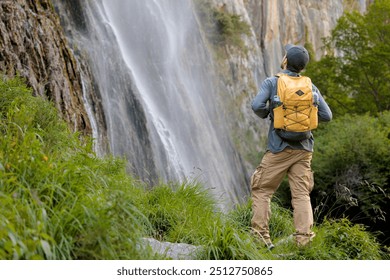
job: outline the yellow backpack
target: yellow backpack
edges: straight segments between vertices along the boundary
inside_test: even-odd
[[[274,101],[274,128],[293,132],[308,132],[318,127],[318,110],[312,89],[312,83],[310,78],[305,76],[290,76],[281,72],[277,76],[278,77],[277,88],[277,96],[274,97],[279,100]]]

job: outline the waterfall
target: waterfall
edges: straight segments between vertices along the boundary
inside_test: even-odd
[[[229,130],[224,101],[218,93],[218,82],[214,69],[213,59],[202,36],[192,2],[188,0],[117,0],[83,1],[78,8],[57,0],[55,4],[63,23],[67,28],[68,37],[79,53],[83,53],[88,59],[88,63],[95,81],[95,90],[101,100],[107,129],[107,135],[111,153],[127,158],[134,174],[146,180],[157,178],[163,181],[179,181],[195,179],[211,190],[217,200],[225,207],[244,199],[248,193],[245,169],[233,144]],[[88,109],[95,104],[87,104]]]

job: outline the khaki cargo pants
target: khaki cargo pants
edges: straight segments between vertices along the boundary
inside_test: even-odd
[[[287,173],[292,197],[292,201],[294,224],[296,230],[295,239],[298,245],[305,245],[315,236],[311,230],[313,225],[313,213],[310,200],[310,194],[314,185],[313,174],[311,168],[312,153],[304,150],[295,150],[287,148],[281,152],[274,154],[269,151],[267,151],[251,178],[252,203],[253,216],[251,221],[253,231],[258,234],[265,243],[271,243],[268,225],[271,213],[270,202],[273,195]]]

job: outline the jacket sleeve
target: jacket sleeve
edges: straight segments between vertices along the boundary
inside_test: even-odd
[[[319,98],[318,103],[318,118],[320,122],[328,122],[332,120],[332,114],[331,110],[323,97],[318,89],[318,88],[313,85],[313,90],[317,93]]]
[[[272,92],[272,83],[269,77],[268,79],[264,80],[262,84],[258,93],[252,102],[252,109],[256,115],[264,119],[265,117],[266,119],[269,114],[269,105],[267,104],[271,96]]]

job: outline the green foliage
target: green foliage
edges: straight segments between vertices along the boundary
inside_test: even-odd
[[[344,15],[339,20],[330,38],[325,39],[327,55],[318,62],[313,62],[308,65],[307,73],[328,99],[330,105],[336,116],[346,113],[362,113],[369,112],[373,114],[390,109],[390,27],[389,23],[390,17],[390,2],[385,0],[374,1],[369,7],[367,13],[363,15],[355,11]]]
[[[379,243],[375,241],[375,238],[361,225],[352,223],[346,219],[338,220],[327,220],[320,226],[314,229],[316,236],[308,246],[303,247],[299,247],[292,242],[292,237],[288,237],[276,244],[273,254],[278,258],[294,260],[376,260],[386,258],[381,252]]]
[[[236,227],[235,224],[223,217],[218,217],[206,228],[204,229],[202,241],[204,248],[203,255],[200,256],[201,259],[218,260],[236,260],[259,259],[265,259],[259,247],[259,244],[249,232]]]
[[[242,40],[242,35],[250,35],[250,28],[249,24],[243,21],[239,15],[231,14],[222,9],[217,9],[213,7],[208,1],[204,0],[197,0],[195,2],[198,13],[201,19],[202,26],[205,29],[207,38],[214,44],[218,46],[231,45],[241,49],[245,47]]]
[[[373,236],[365,230],[364,226],[357,224],[353,224],[345,218],[337,221],[326,221],[321,225],[321,229],[318,233],[318,237],[316,241],[319,247],[329,248],[331,250],[324,251],[320,253],[323,259],[350,259],[359,260],[380,259],[380,254],[379,245],[377,242],[373,242]],[[313,252],[313,257],[318,257],[318,250]]]
[[[325,220],[323,224],[318,225],[314,229],[316,236],[308,246],[302,247],[298,247],[293,241],[294,228],[292,222],[292,213],[272,201],[271,206],[272,213],[270,223],[270,231],[271,237],[276,247],[270,252],[259,245],[258,249],[262,259],[307,260],[330,260],[335,259],[342,260],[357,259],[364,260],[388,258],[389,257],[381,253],[380,245],[372,234],[368,232],[364,226],[359,224],[352,224],[348,219],[332,220]],[[228,215],[230,220],[239,228],[249,231],[251,216],[251,202],[238,206]],[[255,238],[252,242],[258,242]]]
[[[278,202],[271,202],[271,211],[272,213],[269,224],[271,239],[274,240],[287,235],[294,233],[294,229],[291,212],[285,208],[281,207]],[[249,231],[251,227],[252,209],[252,202],[250,199],[247,204],[237,205],[234,210],[229,213],[230,219],[236,223],[238,227]]]
[[[214,201],[210,199],[210,195],[198,185],[193,183],[192,184],[170,185],[161,185],[147,192],[144,199],[145,203],[142,208],[151,223],[150,235],[163,241],[185,243],[201,246],[203,248],[198,257],[201,259],[264,259],[263,254],[266,250],[261,242],[255,239],[250,232],[250,222],[252,214],[250,202],[243,205],[239,205],[233,210],[226,215],[218,211]],[[270,225],[275,238],[284,234],[293,232],[290,212],[274,204],[272,207],[274,213]]]
[[[213,14],[216,21],[216,24],[218,35],[216,38],[217,44],[228,44],[240,47],[241,49],[243,46],[241,35],[250,35],[250,28],[247,23],[242,21],[239,15],[230,14],[226,13],[228,12],[215,10]]]
[[[247,203],[241,205],[237,205],[234,209],[229,212],[226,217],[222,216],[212,222],[212,227],[208,227],[209,230],[204,233],[203,242],[205,249],[203,258],[208,259],[265,259],[270,258],[268,251],[262,242],[256,236],[251,234],[252,203],[250,199]],[[288,234],[292,234],[293,230],[291,214],[288,210],[284,209],[275,203],[271,203],[271,209],[273,214],[270,221],[270,225],[271,237],[275,240]]]
[[[204,190],[201,185],[194,183],[186,183],[178,184],[172,183],[168,185],[163,184],[152,189],[145,194],[143,209],[151,224],[150,232],[151,236],[157,239],[173,242],[180,242],[194,244],[198,244],[197,239],[197,234],[196,229],[204,226],[214,215],[215,203],[208,192]]]
[[[343,85],[344,76],[341,69],[337,69],[339,64],[336,57],[329,55],[327,55],[317,62],[314,61],[310,62],[304,75],[310,76],[314,83],[320,90],[322,95],[323,95],[331,109],[334,117],[342,116],[347,113],[355,112],[356,110],[355,100],[350,97],[349,93]]]
[[[145,219],[135,207],[133,198],[139,190],[135,188],[136,183],[126,175],[123,161],[116,159],[98,159],[92,152],[89,145],[82,144],[78,139],[78,135],[69,132],[66,125],[59,119],[53,106],[40,98],[33,97],[21,79],[0,80],[0,114],[1,118],[0,129],[3,135],[0,139],[0,259],[129,259],[150,257],[147,252],[137,252],[136,243],[142,231],[139,221]]]
[[[226,218],[217,208],[216,204],[211,198],[210,194],[199,185],[195,183],[187,184],[174,184],[158,186],[147,192],[144,199],[145,203],[143,206],[144,212],[150,221],[151,227],[149,232],[152,237],[159,239],[163,241],[185,243],[201,246],[203,249],[198,257],[201,259],[255,259],[261,257],[257,251],[257,247],[250,235],[246,230],[236,226],[236,223],[231,220]]]
[[[314,192],[317,202],[318,217],[348,215],[351,219],[370,224],[374,228],[379,228],[374,224],[385,222],[388,215],[387,211],[389,202],[390,160],[390,138],[390,111],[382,112],[377,118],[368,115],[358,116],[346,115],[337,119],[330,123],[316,134],[316,150],[313,160],[313,168],[315,175],[316,186]]]

